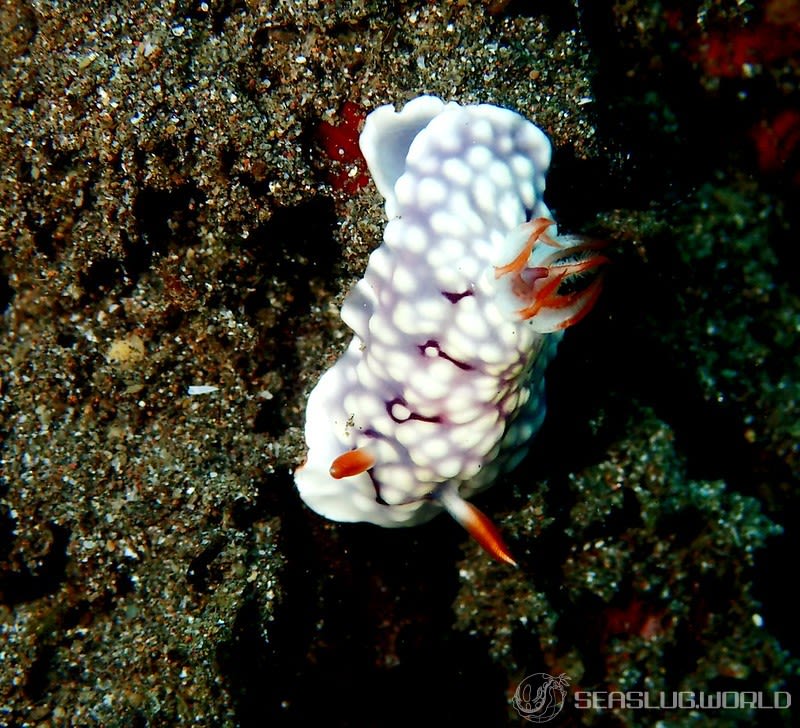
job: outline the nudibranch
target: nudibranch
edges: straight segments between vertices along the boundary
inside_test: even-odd
[[[600,268],[606,261],[595,245],[573,236],[559,236],[542,197],[551,154],[550,141],[538,127],[511,110],[485,104],[465,106],[424,95],[409,102],[397,113],[390,104],[368,114],[359,142],[373,180],[385,200],[386,224],[383,243],[371,254],[365,274],[348,295],[341,309],[341,317],[354,335],[344,354],[320,379],[308,398],[305,429],[307,459],[294,475],[301,499],[317,513],[336,521],[365,521],[387,527],[418,525],[445,509],[497,559],[515,563],[492,521],[466,500],[493,483],[499,474],[517,466],[544,417],[544,372],[566,327],[584,317],[600,293]]]

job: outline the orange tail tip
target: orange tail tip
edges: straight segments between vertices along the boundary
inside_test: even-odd
[[[443,506],[458,523],[462,525],[484,550],[497,560],[516,567],[517,563],[512,556],[499,530],[490,519],[477,508],[462,498],[453,486],[445,486],[435,496]]]
[[[353,476],[364,472],[374,466],[375,462],[375,457],[369,449],[365,448],[359,448],[346,452],[334,459],[330,467],[330,475],[335,479],[339,479]]]

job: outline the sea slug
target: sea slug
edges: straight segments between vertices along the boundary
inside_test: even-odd
[[[397,113],[390,104],[368,114],[359,142],[372,177],[385,200],[387,223],[383,243],[371,254],[367,269],[342,306],[341,317],[355,334],[345,353],[322,377],[308,398],[305,432],[309,455],[294,477],[301,497],[315,512],[337,521],[366,521],[390,528],[425,522],[444,509],[452,515],[496,558],[515,563],[490,519],[465,500],[493,483],[499,474],[518,465],[544,418],[544,371],[565,329],[586,314],[600,294],[599,268],[606,261],[595,245],[573,236],[559,236],[542,199],[551,153],[551,143],[540,129],[512,110],[484,104],[464,106],[425,95],[409,102]]]

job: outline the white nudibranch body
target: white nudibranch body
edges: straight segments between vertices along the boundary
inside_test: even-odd
[[[544,371],[565,329],[589,310],[599,294],[600,278],[591,274],[606,260],[596,253],[597,246],[573,237],[559,237],[542,198],[551,154],[550,142],[541,130],[512,110],[484,104],[465,106],[424,95],[409,102],[398,113],[388,104],[368,115],[359,142],[370,172],[385,201],[387,220],[383,243],[371,254],[365,274],[344,302],[340,316],[355,334],[344,355],[323,375],[309,397],[306,416],[307,461],[294,474],[303,501],[321,515],[339,521],[365,521],[388,527],[416,525],[446,509],[498,558],[514,563],[495,528],[483,514],[464,500],[492,484],[499,474],[518,465],[544,418]]]

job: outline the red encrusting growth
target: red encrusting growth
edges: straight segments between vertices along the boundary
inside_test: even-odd
[[[800,49],[800,20],[793,18],[775,20],[767,18],[752,26],[732,28],[711,32],[699,41],[691,59],[702,64],[704,70],[709,76],[728,78],[746,77],[749,67],[756,65],[771,66],[782,60],[793,57]]]
[[[649,640],[655,639],[664,632],[668,620],[666,610],[652,606],[638,596],[633,596],[624,606],[610,607],[605,611],[603,629],[603,641],[608,640],[611,636],[622,635],[630,636],[634,635]]]
[[[796,162],[800,152],[800,111],[793,109],[787,109],[778,113],[773,119],[764,120],[750,129],[750,134],[755,143],[758,157],[758,163],[761,170],[770,173],[776,173],[782,171],[793,158]],[[792,182],[800,185],[800,173],[795,172]]]
[[[366,117],[365,112],[357,104],[347,101],[342,107],[339,114],[339,123],[321,122],[317,128],[316,135],[324,153],[334,163],[328,171],[329,181],[334,188],[352,194],[368,183],[369,177],[365,161],[359,146],[359,131]]]
[[[375,463],[375,458],[369,451],[364,448],[360,448],[355,450],[349,451],[335,458],[330,467],[330,475],[335,479],[339,479],[356,475],[364,472],[371,468]]]
[[[768,0],[754,7],[761,7],[760,17],[754,15],[748,23],[731,22],[727,24],[717,22],[707,29],[701,28],[692,15],[676,9],[665,13],[667,23],[690,61],[696,64],[710,80],[728,79],[733,83],[739,82],[740,95],[749,96],[754,85],[761,89],[758,96],[766,110],[770,104],[762,89],[767,79],[782,79],[796,67],[796,59],[800,53],[800,0]],[[800,151],[800,116],[779,83],[775,97],[779,108],[763,112],[761,119],[747,128],[745,133],[754,144],[760,171],[769,174],[785,174],[791,184],[800,187],[800,172],[796,171]],[[742,133],[733,123],[727,131],[729,135]],[[728,143],[736,146],[741,142],[737,136]]]

